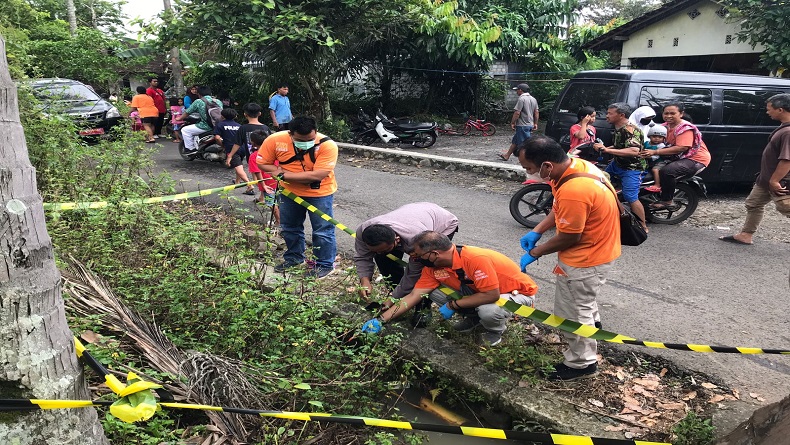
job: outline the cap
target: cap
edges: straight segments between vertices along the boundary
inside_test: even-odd
[[[529,85],[525,83],[521,83],[514,87],[513,86],[513,90],[520,90],[525,92],[529,91]]]

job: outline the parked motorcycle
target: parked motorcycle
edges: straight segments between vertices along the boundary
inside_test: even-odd
[[[201,159],[209,161],[223,161],[225,158],[224,148],[215,142],[213,131],[209,130],[195,136],[195,144],[197,150],[187,152],[183,140],[179,143],[178,150],[180,155],[184,160],[191,161],[197,159]],[[184,116],[184,126],[195,124],[200,120],[197,116],[191,115]]]
[[[673,206],[659,210],[650,208],[650,204],[660,202],[660,193],[647,191],[645,188],[654,184],[654,180],[650,171],[647,171],[639,189],[639,200],[643,204],[648,222],[659,224],[677,224],[689,218],[697,208],[700,196],[706,196],[706,187],[700,177],[696,176],[699,172],[678,178],[673,199]],[[553,194],[549,184],[534,180],[527,180],[525,185],[512,196],[509,206],[510,213],[517,222],[529,228],[533,228],[542,221],[551,210],[553,203]],[[592,143],[580,145],[574,155],[594,163],[603,171],[608,163],[592,148]],[[618,199],[625,203],[618,181],[613,181],[613,185],[618,192]]]
[[[371,145],[379,140],[385,143],[401,145],[407,143],[417,148],[427,148],[434,144],[438,136],[438,126],[436,122],[426,123],[413,122],[406,120],[391,121],[381,111],[377,112],[375,118],[371,119],[361,108],[358,114],[358,123],[352,128],[353,136],[352,142],[356,144]]]

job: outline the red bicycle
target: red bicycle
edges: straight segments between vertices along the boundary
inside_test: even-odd
[[[444,126],[439,126],[437,129],[439,133],[451,135],[469,135],[473,129],[481,131],[483,136],[491,136],[495,134],[496,130],[495,125],[483,119],[477,119],[471,116],[465,122],[457,128],[452,128],[448,123]]]

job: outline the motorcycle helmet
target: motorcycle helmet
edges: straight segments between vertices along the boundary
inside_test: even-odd
[[[652,126],[651,126],[647,133],[648,138],[649,137],[654,136],[660,136],[666,138],[667,136],[667,128],[661,125],[654,125]]]

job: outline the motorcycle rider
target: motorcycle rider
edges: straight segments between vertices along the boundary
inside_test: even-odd
[[[205,132],[213,130],[209,123],[207,105],[207,101],[214,102],[221,110],[223,107],[222,102],[218,99],[212,97],[211,89],[207,86],[201,86],[198,90],[198,94],[203,100],[196,100],[185,110],[184,114],[188,115],[192,113],[198,113],[200,116],[200,121],[192,125],[185,126],[181,131],[184,142],[185,152],[193,152],[197,150],[195,143],[195,136]]]
[[[615,127],[613,134],[613,145],[608,147],[601,143],[596,143],[593,147],[600,152],[614,156],[614,160],[604,170],[611,175],[620,178],[622,185],[622,192],[624,197],[629,204],[633,213],[638,217],[646,232],[647,230],[644,207],[639,200],[639,191],[643,176],[647,167],[647,161],[639,156],[643,146],[644,137],[640,129],[628,120],[631,113],[630,107],[624,103],[612,103],[607,109],[606,120]]]

